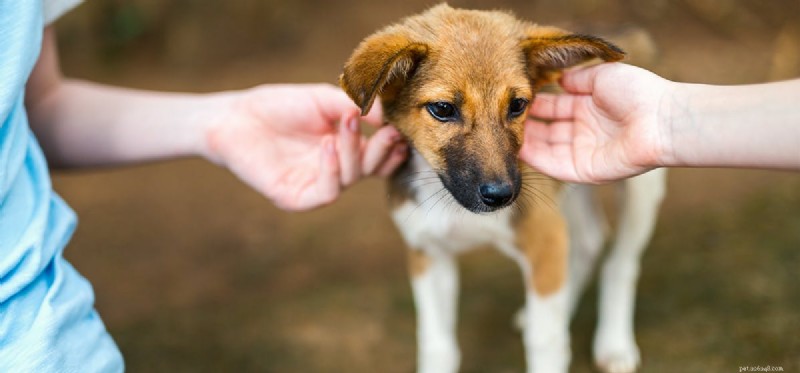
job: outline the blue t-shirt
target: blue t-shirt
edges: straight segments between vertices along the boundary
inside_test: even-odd
[[[0,372],[123,372],[122,357],[94,309],[94,295],[90,285],[61,255],[76,226],[76,215],[53,191],[46,162],[41,149],[29,127],[24,102],[25,85],[40,51],[43,26],[41,1],[0,0],[0,110]]]

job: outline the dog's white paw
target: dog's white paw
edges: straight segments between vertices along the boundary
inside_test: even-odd
[[[460,353],[458,348],[454,345],[450,345],[442,344],[443,345],[432,346],[424,350],[419,352],[417,373],[454,373],[458,372],[460,363]]]
[[[621,353],[619,354],[614,354],[596,358],[596,365],[601,372],[608,373],[632,373],[637,370],[639,363],[639,358],[629,353]]]
[[[557,347],[559,344],[557,343],[545,349],[538,349],[528,356],[527,360],[529,365],[528,370],[529,373],[567,373],[569,369],[569,365],[571,356],[569,348],[565,346],[561,348]]]
[[[605,373],[632,373],[636,371],[640,363],[640,352],[632,336],[612,335],[609,333],[600,333],[595,337],[594,346],[594,357],[595,363],[599,370]]]
[[[551,359],[547,358],[545,359],[541,358],[534,360],[528,370],[529,373],[567,373],[569,369],[569,359],[559,358],[555,359]]]

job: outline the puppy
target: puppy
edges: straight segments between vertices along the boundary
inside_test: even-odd
[[[523,334],[528,371],[542,373],[567,372],[570,359],[568,320],[605,239],[605,224],[588,186],[567,187],[522,165],[517,156],[523,141],[523,123],[530,103],[541,86],[554,80],[560,70],[596,58],[615,62],[625,55],[619,48],[599,38],[523,22],[506,12],[455,9],[443,4],[383,29],[363,40],[346,63],[339,84],[365,114],[379,95],[386,120],[396,126],[412,147],[408,162],[392,177],[390,187],[394,220],[409,248],[409,265],[418,318],[418,372],[445,373],[457,371],[461,360],[455,332],[458,284],[455,255],[474,247],[491,244],[520,265],[526,288],[526,301],[522,312]],[[635,371],[640,357],[633,335],[632,315],[639,256],[650,237],[664,188],[663,172],[653,172],[624,182],[618,239],[602,270],[599,328],[594,343],[595,359],[601,369],[614,373]]]

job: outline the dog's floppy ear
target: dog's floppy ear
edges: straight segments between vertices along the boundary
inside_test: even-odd
[[[397,79],[406,79],[416,66],[427,54],[428,48],[425,44],[412,42],[406,36],[395,33],[380,32],[369,37],[360,44],[346,63],[339,80],[341,86],[348,95],[359,107],[364,116],[370,108],[376,97],[388,84]]]
[[[574,34],[555,28],[533,26],[522,40],[521,45],[527,61],[529,73],[535,84],[542,84],[551,82],[560,70],[597,58],[610,62],[618,61],[624,58],[625,52],[613,44],[598,37],[581,34]]]

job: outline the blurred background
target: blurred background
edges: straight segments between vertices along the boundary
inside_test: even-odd
[[[380,180],[369,180],[347,191],[335,205],[310,213],[284,214],[222,169],[199,160],[180,160],[118,169],[57,172],[54,186],[80,215],[80,226],[65,256],[95,285],[98,309],[125,356],[130,372],[411,372],[415,364],[414,311],[405,268],[405,248],[388,217],[386,188]],[[800,371],[800,174],[761,171],[678,169],[671,171],[669,191],[655,236],[644,257],[635,324],[643,358],[643,372],[738,372],[740,366],[767,365],[783,367],[786,372]],[[343,63],[360,40],[382,26],[432,6],[434,1],[215,0],[90,0],[57,22],[63,69],[68,76],[136,88],[200,92],[243,88],[263,83],[335,82]],[[710,0],[585,0],[451,1],[454,6],[487,9],[510,9],[523,18],[580,31],[602,33],[633,25],[649,31],[660,53],[646,67],[670,79],[700,83],[742,84],[800,77],[800,1]],[[459,338],[463,348],[463,372],[521,372],[524,365],[520,336],[511,327],[511,317],[524,300],[521,278],[514,264],[489,249],[463,256]],[[573,372],[592,372],[590,341],[596,321],[596,292],[589,290],[572,325]]]

